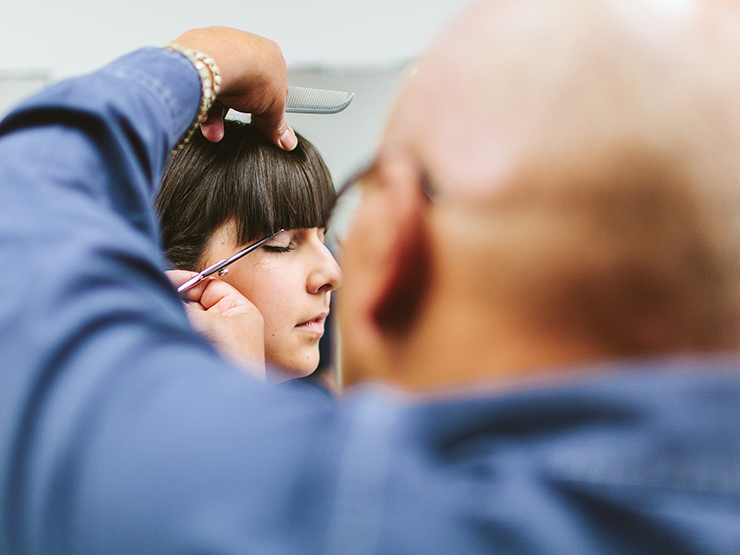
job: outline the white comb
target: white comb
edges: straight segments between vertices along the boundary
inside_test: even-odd
[[[328,114],[338,113],[346,108],[351,102],[355,93],[293,86],[289,88],[285,111],[295,113]]]

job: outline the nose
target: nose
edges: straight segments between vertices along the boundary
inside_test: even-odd
[[[316,258],[314,268],[310,273],[307,284],[307,289],[309,293],[314,294],[328,292],[338,288],[341,284],[343,280],[343,274],[341,269],[328,248],[322,242],[318,241],[315,248]]]

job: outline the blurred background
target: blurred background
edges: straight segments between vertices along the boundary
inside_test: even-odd
[[[281,46],[289,68],[290,84],[355,92],[353,103],[342,113],[335,115],[289,115],[289,123],[315,143],[324,156],[336,181],[341,182],[372,154],[400,77],[405,69],[423,50],[443,23],[471,0],[377,0],[360,2],[331,0],[212,0],[208,2],[189,0],[64,0],[26,0],[19,2],[3,0],[0,36],[0,117],[23,97],[57,80],[94,70],[121,55],[144,45],[164,45],[189,28],[217,25],[236,27],[273,39]]]

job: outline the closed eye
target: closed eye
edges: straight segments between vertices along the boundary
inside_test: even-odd
[[[290,244],[285,246],[277,246],[265,245],[261,248],[269,252],[282,253],[293,251],[294,247]]]

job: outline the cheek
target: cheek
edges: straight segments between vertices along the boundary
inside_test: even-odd
[[[232,285],[259,309],[265,321],[266,333],[270,332],[274,333],[275,328],[286,325],[286,320],[292,319],[291,307],[296,305],[295,293],[291,294],[296,288],[295,284],[291,283],[291,272],[274,265],[254,265],[244,271],[235,272],[226,276]]]
[[[260,310],[265,322],[265,358],[268,363],[286,369],[291,377],[299,377],[307,375],[314,371],[318,363],[318,340],[314,343],[307,342],[304,337],[295,335],[294,329],[299,319],[316,310],[316,305],[307,293],[305,276],[300,271],[300,265],[286,263],[279,265],[277,260],[275,264],[255,264],[247,269],[239,267],[239,271],[224,277]]]

